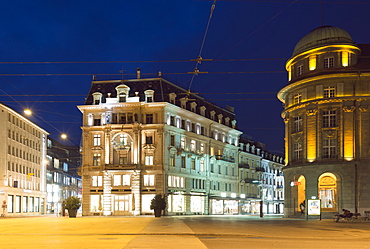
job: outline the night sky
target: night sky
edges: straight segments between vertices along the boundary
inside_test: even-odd
[[[284,124],[280,115],[283,108],[276,96],[277,92],[288,83],[284,63],[290,57],[297,42],[313,29],[323,25],[331,25],[346,29],[356,43],[370,43],[370,1],[357,0],[353,2],[348,1],[276,1],[218,0],[211,19],[201,55],[205,59],[214,60],[202,62],[197,68],[202,72],[209,72],[193,77],[188,73],[194,70],[195,62],[189,60],[198,58],[209,18],[213,0],[145,0],[98,1],[94,0],[76,1],[16,1],[1,2],[0,49],[0,101],[19,112],[28,106],[34,113],[30,119],[50,133],[52,137],[58,139],[61,133],[67,133],[71,144],[78,144],[81,136],[81,115],[76,106],[83,104],[91,84],[92,74],[100,78],[119,79],[135,78],[136,68],[141,68],[143,77],[155,76],[160,70],[167,79],[187,90],[191,84],[191,91],[198,93],[210,101],[223,107],[227,105],[235,107],[239,129],[255,140],[266,144],[266,149],[273,153],[283,153]]]

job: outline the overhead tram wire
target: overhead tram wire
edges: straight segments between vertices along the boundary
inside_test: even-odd
[[[193,72],[192,76],[188,89],[189,94],[190,92],[190,90],[194,80],[195,75],[198,75],[199,71],[198,69],[198,65],[201,64],[202,59],[203,61],[202,57],[201,57],[205,42],[210,24],[216,4],[216,0],[214,0],[212,5],[211,8],[209,17],[206,28],[203,38],[199,53],[198,58],[197,56],[196,64],[194,70],[194,74]]]
[[[38,61],[40,62],[34,61],[27,61],[21,62],[23,61],[8,62],[10,61],[4,62],[0,61],[0,64],[107,64],[112,63],[110,64],[121,63],[163,63],[184,62],[190,62],[197,61],[193,59],[187,60],[147,60],[139,61],[141,60],[135,61],[82,61]],[[273,60],[287,60],[290,58],[242,58],[240,59],[211,59],[211,61],[215,62],[242,61],[257,61],[262,60],[260,61]]]

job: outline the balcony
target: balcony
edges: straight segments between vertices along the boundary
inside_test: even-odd
[[[265,169],[262,167],[256,167],[255,169],[256,171],[265,172]]]
[[[234,163],[235,161],[235,159],[231,157],[220,155],[215,155],[215,159],[218,160],[227,161],[225,162],[230,162]]]
[[[256,179],[247,178],[245,179],[244,180],[245,183],[260,184],[260,180]]]
[[[138,169],[138,165],[136,164],[107,164],[103,166],[104,170],[133,170]]]
[[[246,163],[240,163],[238,167],[241,168],[250,169],[250,166]]]

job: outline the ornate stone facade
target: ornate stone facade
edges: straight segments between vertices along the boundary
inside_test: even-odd
[[[321,199],[321,206],[324,217],[330,217],[344,208],[349,209],[353,212],[360,212],[370,209],[370,185],[368,181],[370,170],[370,138],[369,127],[370,115],[368,108],[370,101],[370,62],[368,58],[370,50],[370,44],[355,44],[347,32],[339,28],[328,26],[323,26],[314,30],[300,40],[296,46],[293,55],[285,65],[288,72],[288,84],[278,92],[278,97],[284,104],[283,117],[286,121],[285,144],[286,152],[285,156],[286,164],[284,169],[285,185],[290,187],[285,188],[285,207],[284,212],[286,216],[291,216],[300,212],[300,203],[307,199],[316,198]]]

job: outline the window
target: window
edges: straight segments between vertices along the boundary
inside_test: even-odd
[[[175,135],[170,135],[170,144],[171,146],[175,146]]]
[[[143,176],[144,180],[144,186],[154,186],[155,184],[155,175],[145,175]]]
[[[336,139],[334,138],[326,138],[324,139],[323,140],[323,153],[322,158],[336,158]]]
[[[333,110],[329,111],[323,111],[323,126],[321,127],[325,128],[332,127],[336,127],[337,125],[336,118],[337,120],[336,114],[336,110]]]
[[[119,102],[121,102],[119,103],[126,102],[126,94],[120,94],[119,97]]]
[[[113,178],[113,186],[120,186],[121,184],[121,175],[114,175]]]
[[[193,153],[196,149],[196,141],[195,140],[191,140],[190,148]]]
[[[94,146],[100,146],[101,144],[101,135],[97,134],[94,134],[93,143]]]
[[[182,168],[186,168],[186,157],[185,156],[181,156],[181,166]]]
[[[151,136],[146,136],[146,144],[153,144],[153,137]]]
[[[331,98],[335,97],[335,89],[336,91],[335,87],[329,86],[330,87],[325,87],[324,90],[324,98]]]
[[[173,154],[171,154],[169,160],[169,165],[171,166],[175,166],[175,155]]]
[[[153,165],[153,155],[148,155],[146,156],[145,157],[145,165]]]
[[[303,65],[299,65],[297,68],[297,76],[301,76],[303,73]]]
[[[299,115],[299,116],[294,117],[294,125],[293,132],[298,132],[302,131],[302,116]]]
[[[294,96],[293,104],[298,104],[302,102],[302,94],[300,93],[296,94]]]
[[[191,169],[194,170],[195,170],[196,166],[195,159],[191,159]]]
[[[153,124],[153,114],[146,114],[146,124]]]
[[[181,144],[180,145],[182,149],[185,149],[185,144],[186,146],[185,142],[185,138],[183,136],[181,139]]]
[[[94,121],[93,125],[96,126],[100,126],[101,124],[101,120],[99,119],[94,119]]]
[[[179,187],[184,188],[185,186],[185,179],[184,177],[174,176],[168,176],[168,186],[171,187]]]
[[[100,166],[101,164],[101,154],[94,154],[93,157],[93,166]]]
[[[324,58],[324,68],[333,68],[334,66],[334,57],[327,57],[329,58]]]
[[[201,143],[200,146],[200,152],[203,153],[204,153],[204,143]]]
[[[200,171],[204,171],[205,169],[204,165],[204,161],[202,158],[200,161]]]
[[[302,157],[302,144],[300,143],[294,143],[293,147],[294,159],[296,160],[300,160]]]
[[[122,178],[122,185],[125,186],[129,186],[131,185],[130,180],[131,180],[131,176],[129,175],[123,175]],[[154,183],[154,180],[153,181]]]
[[[127,156],[120,156],[119,159],[119,163],[120,165],[124,165],[127,164]]]
[[[93,187],[102,186],[102,176],[92,176],[92,185]]]
[[[153,97],[152,96],[148,96],[147,99],[148,104],[149,102],[153,102]]]

